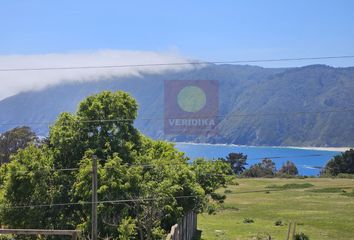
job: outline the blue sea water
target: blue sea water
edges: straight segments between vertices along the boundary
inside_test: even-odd
[[[225,145],[219,144],[206,144],[184,143],[175,143],[176,148],[185,153],[190,159],[194,159],[198,157],[203,157],[209,159],[216,159],[221,157],[225,157],[232,152],[245,153],[248,157],[248,167],[253,164],[260,162],[264,157],[270,158],[275,162],[278,170],[287,160],[294,161],[301,175],[313,176],[319,174],[320,170],[319,168],[325,166],[326,162],[334,156],[340,154],[340,152],[334,151],[302,149],[289,147],[274,147],[252,146]]]

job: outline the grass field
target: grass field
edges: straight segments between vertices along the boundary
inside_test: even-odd
[[[202,231],[201,239],[207,240],[216,239],[256,239],[257,234],[267,234],[271,235],[272,239],[285,239],[287,232],[289,222],[294,221],[298,222],[297,232],[302,232],[309,236],[311,240],[315,239],[322,240],[354,240],[354,197],[346,196],[343,195],[343,190],[350,194],[354,188],[354,179],[333,179],[311,178],[309,179],[237,179],[238,185],[230,185],[227,189],[227,198],[224,205],[224,208],[217,211],[216,215],[199,214],[198,219],[198,229]],[[280,220],[285,224],[282,226],[275,226],[276,220]],[[244,223],[244,219],[252,219],[254,223]],[[225,188],[219,191],[224,192]]]

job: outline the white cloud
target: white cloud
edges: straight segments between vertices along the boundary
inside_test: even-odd
[[[43,68],[73,67],[90,66],[125,65],[130,65],[158,63],[187,63],[192,61],[183,57],[176,53],[163,53],[144,51],[112,50],[100,50],[102,51],[73,53],[57,54],[25,55],[0,55],[0,69]],[[118,68],[90,69],[51,70],[39,71],[0,71],[0,100],[24,91],[39,90],[54,85],[67,82],[86,81],[92,81],[114,77],[127,76],[138,76],[144,73],[161,73],[167,71],[178,71],[192,68],[194,65],[171,65],[169,66],[130,67]]]

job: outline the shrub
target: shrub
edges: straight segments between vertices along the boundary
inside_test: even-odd
[[[342,173],[341,173],[337,175],[337,178],[343,178],[350,179],[354,179],[354,174]]]
[[[232,180],[227,184],[232,185],[236,185],[236,186],[240,184],[236,181]]]
[[[12,240],[15,238],[11,237],[11,236],[12,235],[0,235],[0,240]]]
[[[278,220],[274,223],[276,227],[277,226],[283,226],[284,225],[282,221],[283,220]]]
[[[243,223],[254,223],[254,220],[249,218],[245,218],[243,221]]]
[[[296,233],[295,238],[295,240],[309,240],[310,238],[305,234],[301,232],[302,233]]]
[[[350,197],[354,197],[354,190],[353,188],[352,192],[348,193],[347,192],[343,193],[342,194],[342,195]]]

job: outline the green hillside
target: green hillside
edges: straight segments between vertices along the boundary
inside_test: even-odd
[[[263,68],[255,66],[229,65],[209,65],[202,68],[180,71],[170,71],[159,74],[149,74],[133,77],[125,77],[113,79],[103,79],[98,81],[73,83],[54,86],[39,91],[25,92],[0,101],[0,132],[23,124],[30,125],[39,135],[46,135],[50,124],[60,112],[67,111],[75,112],[78,102],[87,96],[105,90],[123,90],[128,92],[137,99],[139,106],[138,118],[135,124],[142,132],[151,137],[166,139],[174,141],[187,141],[217,143],[229,143],[245,145],[314,146],[354,146],[354,111],[336,111],[344,109],[354,110],[354,68],[336,68],[323,65],[314,65],[296,68]],[[164,80],[217,80],[219,84],[219,121],[217,134],[213,134],[206,137],[181,135],[165,135],[163,130],[164,104]]]

